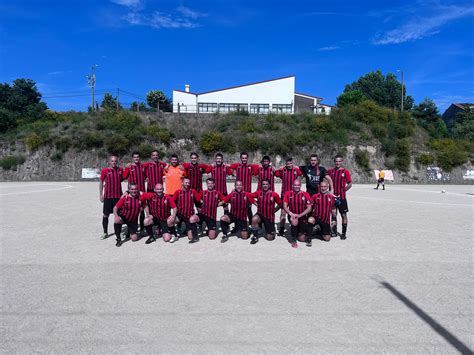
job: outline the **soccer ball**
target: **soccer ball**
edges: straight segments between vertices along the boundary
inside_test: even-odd
[[[445,194],[443,193],[446,193],[446,190],[442,189],[441,192],[441,193]]]

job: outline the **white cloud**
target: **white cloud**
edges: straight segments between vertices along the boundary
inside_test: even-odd
[[[151,14],[145,14],[137,12],[131,12],[125,15],[123,19],[132,25],[148,26],[156,29],[160,29],[164,28],[169,29],[175,29],[186,28],[184,29],[194,28],[200,26],[193,19],[182,16],[176,16],[162,12],[156,11]]]
[[[139,7],[141,4],[141,0],[109,0],[112,2],[116,4],[128,7],[134,7],[132,8]]]
[[[332,51],[340,49],[340,47],[338,46],[324,46],[326,47],[322,47],[318,48],[318,51]]]
[[[207,16],[206,14],[195,11],[187,7],[183,6],[179,6],[179,7],[175,9],[184,17],[190,18],[192,19],[196,19]]]
[[[441,27],[451,22],[462,18],[474,16],[474,7],[448,6],[438,6],[432,10],[434,10],[435,15],[431,16],[418,16],[412,17],[405,23],[396,28],[375,36],[372,43],[378,45],[396,44],[418,40],[435,34],[440,32]]]

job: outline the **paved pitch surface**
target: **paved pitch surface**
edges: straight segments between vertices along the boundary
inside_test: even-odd
[[[312,249],[301,243],[298,249],[292,249],[285,238],[279,238],[273,242],[260,241],[257,245],[233,237],[225,244],[203,238],[199,243],[190,245],[183,238],[173,245],[160,241],[146,246],[143,240],[116,248],[114,237],[100,241],[101,217],[97,183],[12,183],[0,183],[1,239],[1,315],[0,352],[5,353],[47,352],[52,353],[246,352],[307,353],[466,353],[473,349],[473,214],[474,190],[472,186],[388,186],[386,191],[374,191],[373,186],[357,185],[349,193],[349,227],[347,240],[333,239],[329,244],[315,239]]]

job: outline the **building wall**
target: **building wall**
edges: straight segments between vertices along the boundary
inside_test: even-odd
[[[176,112],[185,113],[197,113],[197,97],[196,95],[175,90],[173,90],[173,112],[178,113]]]
[[[314,98],[305,97],[297,95],[294,95],[295,107],[295,113],[300,113],[309,112],[313,113],[314,111],[314,107],[316,103]]]

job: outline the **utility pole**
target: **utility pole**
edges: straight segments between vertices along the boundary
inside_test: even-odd
[[[99,65],[96,64],[92,65],[92,70],[91,75],[88,75],[86,76],[88,84],[91,88],[92,100],[91,110],[93,115],[95,111],[95,98],[94,94],[95,86],[95,82],[96,82],[94,70],[94,69]]]
[[[120,90],[121,89],[117,88],[117,96],[116,109],[117,113],[119,110],[119,100]]]
[[[403,114],[404,108],[404,72],[402,68],[401,73],[402,80],[401,91],[401,114]]]

